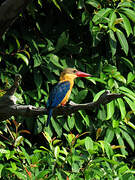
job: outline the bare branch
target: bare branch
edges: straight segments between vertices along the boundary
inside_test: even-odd
[[[0,96],[0,121],[6,120],[12,116],[25,116],[29,117],[47,114],[47,109],[45,108],[37,107],[29,105],[22,105],[16,104],[16,99],[14,95],[19,85],[19,84],[21,77],[20,75],[16,75],[14,84],[13,85],[1,98]],[[124,96],[123,94],[119,94],[111,93],[107,90],[101,95],[97,101],[83,104],[77,104],[71,101],[65,106],[64,107],[62,106],[55,108],[53,114],[55,117],[59,115],[69,115],[76,112],[77,111],[83,109],[88,109],[96,107],[101,104],[105,105],[106,104],[118,98],[122,98]]]

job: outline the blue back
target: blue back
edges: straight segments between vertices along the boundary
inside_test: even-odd
[[[52,90],[48,99],[47,104],[46,104],[48,109],[51,109],[57,107],[62,101],[66,95],[70,88],[70,82],[68,81],[63,81],[65,82],[58,83]]]

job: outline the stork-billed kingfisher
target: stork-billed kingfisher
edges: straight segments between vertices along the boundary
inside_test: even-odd
[[[55,86],[54,87],[51,92],[48,99],[47,104],[46,104],[48,112],[48,116],[46,125],[47,127],[50,122],[50,121],[52,114],[54,108],[61,105],[64,106],[67,102],[71,93],[72,88],[74,84],[74,79],[78,77],[86,77],[91,76],[91,75],[77,70],[73,68],[67,68],[61,73],[60,78],[60,80],[58,84]]]

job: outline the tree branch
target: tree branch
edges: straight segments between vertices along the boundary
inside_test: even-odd
[[[21,81],[21,77],[20,75],[16,75],[14,84],[13,85],[1,98],[0,96],[0,121],[6,120],[12,116],[25,116],[30,117],[47,114],[47,109],[45,108],[37,107],[30,105],[22,105],[16,104],[16,98],[14,95],[19,85],[20,79]],[[109,93],[111,92],[107,90],[101,95],[97,101],[83,104],[77,104],[71,101],[65,106],[64,107],[62,106],[55,108],[53,114],[55,117],[59,115],[69,115],[76,112],[77,111],[83,109],[88,109],[96,107],[101,104],[105,105],[106,104],[118,98],[122,98],[124,96],[123,94]]]
[[[9,26],[13,24],[13,23],[16,19],[19,14],[22,10],[23,9],[24,9],[31,0],[6,0],[1,4],[0,9],[0,39],[6,30],[7,32],[7,30],[9,27]]]

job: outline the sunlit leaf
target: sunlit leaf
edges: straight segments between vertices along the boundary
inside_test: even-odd
[[[129,98],[124,96],[123,98],[124,98],[134,113],[135,115],[135,102],[134,102],[130,99]]]
[[[135,11],[132,10],[128,8],[124,8],[122,7],[121,9],[123,13],[125,13],[129,19],[131,19],[135,24]]]
[[[131,71],[130,73],[129,71],[127,79],[127,84],[131,83],[135,78],[135,73],[134,75]]]
[[[117,100],[118,102],[121,114],[121,118],[124,119],[126,114],[126,110],[125,105],[123,99],[119,98]]]
[[[109,27],[112,29],[114,26],[114,24],[117,17],[115,11],[113,11],[110,15],[109,20],[110,18]]]
[[[25,63],[28,67],[29,62],[28,58],[24,55],[20,53],[16,53],[16,58],[18,59],[22,59]]]
[[[93,100],[93,102],[97,101],[101,95],[105,92],[105,90],[101,90],[103,91],[98,92],[95,96]]]
[[[124,26],[128,37],[131,33],[133,33],[132,28],[130,22],[126,16],[124,14],[120,13],[119,13],[121,17],[123,20]]]
[[[85,140],[85,146],[87,150],[87,151],[92,150],[93,150],[93,142],[91,138],[90,137],[86,137]]]
[[[59,156],[60,151],[60,147],[58,146],[56,146],[54,152],[54,153],[56,160]]]
[[[101,21],[106,17],[108,16],[108,14],[113,10],[110,8],[105,8],[107,9],[102,8],[104,9],[99,10],[94,16],[92,20],[95,24],[97,24]]]
[[[106,132],[106,134],[104,140],[105,141],[109,143],[111,143],[114,137],[114,130],[110,127],[109,127]]]
[[[113,115],[114,113],[114,107],[115,109],[114,102],[112,100],[111,102],[107,104],[107,115],[106,120],[110,119]]]
[[[130,95],[132,95],[135,99],[135,93],[133,91],[126,87],[122,86],[120,87],[119,88],[119,89],[129,94]]]

